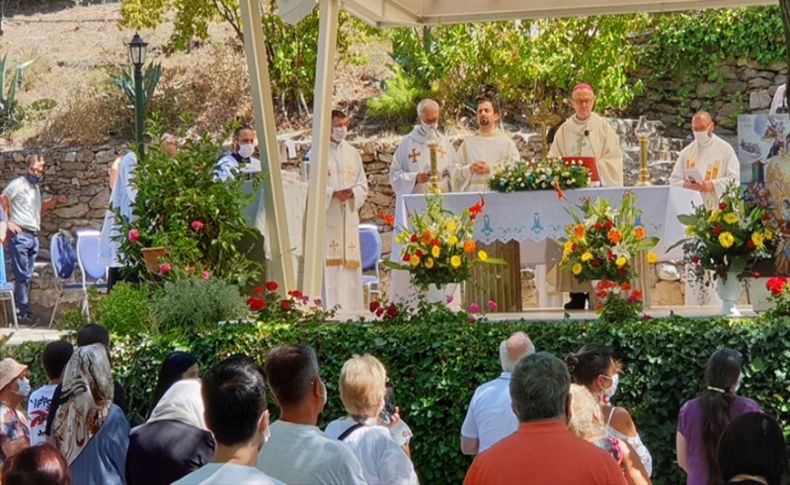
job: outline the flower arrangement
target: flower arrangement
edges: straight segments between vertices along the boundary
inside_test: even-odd
[[[301,323],[322,322],[332,318],[335,313],[334,309],[324,310],[320,299],[312,299],[298,290],[289,291],[286,297],[282,297],[276,292],[279,288],[279,283],[275,281],[266,281],[264,285],[254,289],[251,296],[246,301],[247,307],[255,316],[257,320],[266,322],[277,321],[296,321]]]
[[[548,159],[528,162],[519,162],[503,164],[497,167],[493,174],[487,180],[489,188],[494,191],[503,192],[547,190],[553,189],[558,190],[586,187],[590,179],[590,172],[581,161],[565,161],[561,159]]]
[[[769,298],[774,304],[774,308],[769,311],[776,316],[783,316],[790,315],[790,285],[788,285],[788,278],[785,276],[778,276],[767,279],[766,288],[770,293]]]
[[[596,297],[596,304],[595,311],[599,314],[601,319],[608,322],[621,322],[636,319],[643,308],[642,292],[637,289],[633,289],[629,282],[625,282],[621,284],[608,280],[600,280],[593,289]]]
[[[503,264],[505,262],[491,257],[483,250],[477,250],[473,237],[475,220],[482,213],[485,203],[483,199],[465,210],[459,215],[445,209],[442,195],[432,194],[426,196],[427,207],[424,213],[415,213],[410,216],[412,229],[406,229],[397,236],[397,242],[403,245],[401,252],[402,263],[390,262],[385,263],[388,267],[410,271],[413,283],[426,290],[431,283],[437,286],[466,281],[469,277],[471,265],[480,263],[495,264]]]
[[[685,225],[687,238],[680,241],[671,247],[682,245],[688,263],[690,263],[697,277],[702,280],[706,271],[713,271],[721,280],[726,280],[728,273],[736,273],[739,279],[759,261],[773,256],[768,246],[774,243],[775,232],[774,223],[767,208],[756,205],[747,205],[741,198],[739,185],[733,183],[728,186],[717,208],[711,209],[701,206],[695,207],[693,214],[679,215],[678,219]]]
[[[634,262],[639,252],[651,250],[657,243],[658,237],[648,237],[644,226],[634,224],[640,211],[635,205],[635,194],[626,191],[619,209],[613,209],[607,200],[596,199],[594,203],[585,198],[581,206],[582,216],[577,215],[575,211],[568,210],[574,222],[566,227],[567,240],[563,244],[562,268],[571,271],[578,281],[607,280],[620,284],[632,281],[634,274]],[[652,264],[657,261],[657,256],[649,251],[647,255],[648,262]]]

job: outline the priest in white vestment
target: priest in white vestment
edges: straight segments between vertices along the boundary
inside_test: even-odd
[[[364,310],[361,263],[361,252],[359,234],[359,211],[366,199],[368,192],[368,185],[360,153],[345,140],[349,118],[342,111],[332,110],[332,131],[329,155],[329,170],[327,182],[327,206],[325,244],[326,248],[325,271],[325,303],[327,308],[338,306],[341,311],[348,312]]]
[[[592,87],[584,82],[574,87],[572,94],[572,105],[575,113],[561,125],[557,132],[549,153],[549,157],[566,157],[571,156],[594,157],[601,181],[601,186],[612,187],[618,187],[623,186],[623,156],[618,136],[612,127],[601,117],[593,111],[595,99]]]
[[[477,121],[479,129],[477,134],[465,139],[458,151],[457,155],[458,163],[453,171],[452,188],[454,192],[477,192],[488,191],[486,180],[495,169],[500,165],[519,161],[521,157],[515,143],[508,134],[498,129],[500,118],[500,111],[494,102],[486,98],[478,98]]]
[[[713,209],[718,205],[727,186],[733,182],[740,183],[740,164],[735,151],[729,143],[714,134],[715,125],[710,114],[706,112],[697,112],[692,119],[692,130],[695,140],[681,151],[669,180],[669,184],[697,191],[701,193],[705,206],[709,209]],[[690,174],[698,172],[703,174],[703,180],[697,180]]]
[[[395,153],[389,172],[389,179],[394,191],[398,196],[410,194],[423,194],[430,191],[431,164],[428,142],[434,136],[438,145],[436,150],[437,168],[440,178],[440,188],[443,193],[450,192],[450,173],[455,164],[455,152],[448,138],[438,132],[440,108],[436,100],[424,99],[417,105],[417,112],[420,123],[402,140]],[[410,284],[410,273],[405,270],[392,270],[391,275],[389,301],[401,302],[417,298],[417,289]],[[391,261],[400,262],[400,245],[393,241]],[[395,222],[401,223],[405,218],[400,205],[396,206]],[[397,225],[394,229],[394,235],[400,233],[404,228]]]

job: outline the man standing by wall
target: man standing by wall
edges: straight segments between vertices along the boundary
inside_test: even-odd
[[[15,281],[15,297],[16,309],[20,319],[29,324],[35,321],[29,310],[29,284],[33,274],[35,260],[39,250],[38,233],[40,229],[41,213],[53,209],[56,205],[65,203],[68,199],[63,195],[42,201],[38,184],[44,178],[45,164],[44,158],[39,155],[29,155],[26,160],[28,164],[27,173],[11,181],[0,196],[0,204],[8,217],[9,248]]]

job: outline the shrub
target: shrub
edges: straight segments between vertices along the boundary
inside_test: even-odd
[[[145,415],[160,363],[169,352],[178,348],[195,354],[204,368],[231,354],[242,352],[261,362],[267,350],[280,343],[301,342],[315,347],[330,398],[323,415],[321,426],[344,413],[337,386],[341,364],[355,353],[370,352],[383,361],[396,388],[396,394],[403,418],[416,433],[411,447],[416,469],[424,483],[460,483],[472,459],[460,454],[458,434],[475,387],[499,375],[498,344],[516,329],[528,332],[538,348],[561,357],[591,341],[609,346],[626,367],[615,401],[617,405],[628,407],[654,460],[654,481],[658,484],[682,483],[683,479],[675,462],[674,441],[679,406],[701,390],[704,365],[714,349],[723,346],[739,349],[744,355],[742,394],[757,400],[767,412],[779,418],[787,435],[790,430],[790,405],[787,401],[786,377],[790,371],[790,318],[732,322],[724,319],[688,319],[674,318],[624,324],[604,324],[597,322],[577,322],[557,324],[515,322],[491,324],[342,324],[306,326],[283,324],[245,324],[206,329],[191,337],[154,335],[113,336],[114,375],[126,386],[132,411]],[[11,357],[23,356],[25,362],[39,369],[40,344],[32,343],[9,349]]]
[[[98,304],[96,321],[114,333],[126,334],[151,329],[151,303],[149,291],[146,286],[135,286],[122,282],[114,286],[111,292],[102,300]]]
[[[206,328],[215,328],[218,322],[241,319],[248,315],[246,304],[236,287],[220,279],[214,278],[206,280],[196,277],[192,277],[165,283],[155,296],[151,308],[151,313],[156,329],[161,332],[178,332],[182,331],[188,334],[196,334]]]

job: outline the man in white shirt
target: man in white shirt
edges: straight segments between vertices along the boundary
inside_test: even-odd
[[[481,453],[518,429],[518,419],[513,410],[510,392],[510,378],[513,370],[520,359],[535,352],[535,346],[527,335],[522,332],[516,332],[507,339],[501,342],[499,350],[501,366],[503,371],[499,377],[480,386],[476,390],[470,403],[461,431],[461,451],[467,455],[475,455]]]
[[[669,181],[670,185],[682,187],[697,191],[701,193],[705,206],[709,209],[713,209],[719,204],[721,197],[729,184],[740,182],[740,163],[734,150],[731,145],[713,133],[716,126],[710,114],[701,110],[693,116],[691,124],[694,141],[682,150],[676,163]],[[701,174],[703,180],[697,180]]]
[[[265,391],[265,379],[259,366],[246,356],[234,355],[218,363],[203,376],[201,393],[204,401],[206,425],[213,434],[216,445],[213,461],[174,483],[178,485],[223,485],[227,484],[242,485],[282,485],[281,481],[270,477],[255,467],[258,454],[268,439],[269,427],[269,416]]]
[[[30,445],[34,446],[46,443],[47,439],[45,431],[47,419],[55,390],[62,381],[63,371],[73,352],[72,344],[64,340],[59,340],[48,343],[42,354],[42,361],[49,383],[33,391],[29,396],[27,412],[30,423]]]
[[[333,485],[349,485],[366,483],[360,462],[346,444],[326,436],[316,425],[327,400],[327,390],[321,378],[315,353],[308,345],[280,345],[268,353],[265,360],[265,373],[275,401],[281,409],[280,419],[271,424],[271,438],[258,457],[257,467],[267,474],[289,484]]]
[[[231,152],[221,157],[216,163],[214,179],[224,181],[234,178],[238,172],[257,173],[261,171],[261,164],[260,160],[252,156],[255,149],[255,142],[256,132],[250,125],[243,125],[235,130],[232,137]]]

